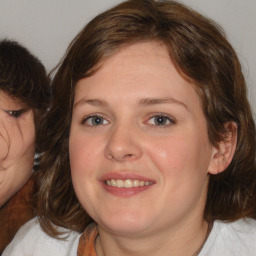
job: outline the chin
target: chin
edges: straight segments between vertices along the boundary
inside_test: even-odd
[[[152,222],[153,222],[149,216],[146,217],[145,215],[138,213],[139,212],[133,213],[126,212],[124,213],[119,213],[115,214],[105,215],[103,219],[95,221],[99,224],[98,225],[112,233],[119,235],[127,235],[127,236],[131,235],[144,233],[149,229],[152,227]]]

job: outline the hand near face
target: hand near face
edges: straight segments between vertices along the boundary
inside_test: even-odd
[[[35,145],[35,131],[33,113],[32,109],[26,108],[18,99],[12,98],[3,92],[0,92],[0,207],[26,183],[32,173],[33,168]]]

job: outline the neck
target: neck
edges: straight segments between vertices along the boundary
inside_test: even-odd
[[[99,227],[99,236],[96,242],[96,250],[98,256],[145,256],[143,255],[151,256],[155,256],[159,255],[164,256],[168,256],[172,255],[179,256],[194,256],[198,255],[209,233],[208,224],[204,221],[197,224],[197,227],[195,229],[195,225],[187,225],[183,228],[177,227],[171,230],[159,232],[134,238],[133,236],[128,237],[112,234],[105,230]]]

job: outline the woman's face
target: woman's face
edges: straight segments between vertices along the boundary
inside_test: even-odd
[[[207,125],[202,110],[199,98],[193,86],[178,73],[170,59],[166,48],[156,43],[140,43],[125,48],[113,56],[92,76],[78,81],[76,88],[69,142],[70,160],[73,184],[78,198],[82,205],[92,218],[98,223],[101,228],[118,235],[147,234],[179,226],[190,221],[202,221],[207,192],[208,174],[211,170],[212,158],[214,150],[207,137]]]
[[[9,96],[1,90],[0,92],[0,206],[2,205],[24,185],[32,174],[35,148],[35,132],[33,111],[27,107],[17,99]]]

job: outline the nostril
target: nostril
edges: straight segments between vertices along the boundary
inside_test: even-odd
[[[132,154],[127,154],[123,157],[132,157],[134,155]]]
[[[125,154],[123,157],[123,159],[127,159],[135,157],[134,156],[134,154]]]
[[[112,154],[107,154],[107,158],[111,160],[114,158]]]
[[[122,161],[136,158],[137,157],[133,154],[129,154],[131,153],[127,154],[123,154],[123,155],[121,154],[117,155],[116,153],[115,155],[109,154],[108,153],[107,158],[111,160],[115,160],[114,159],[118,161]]]

